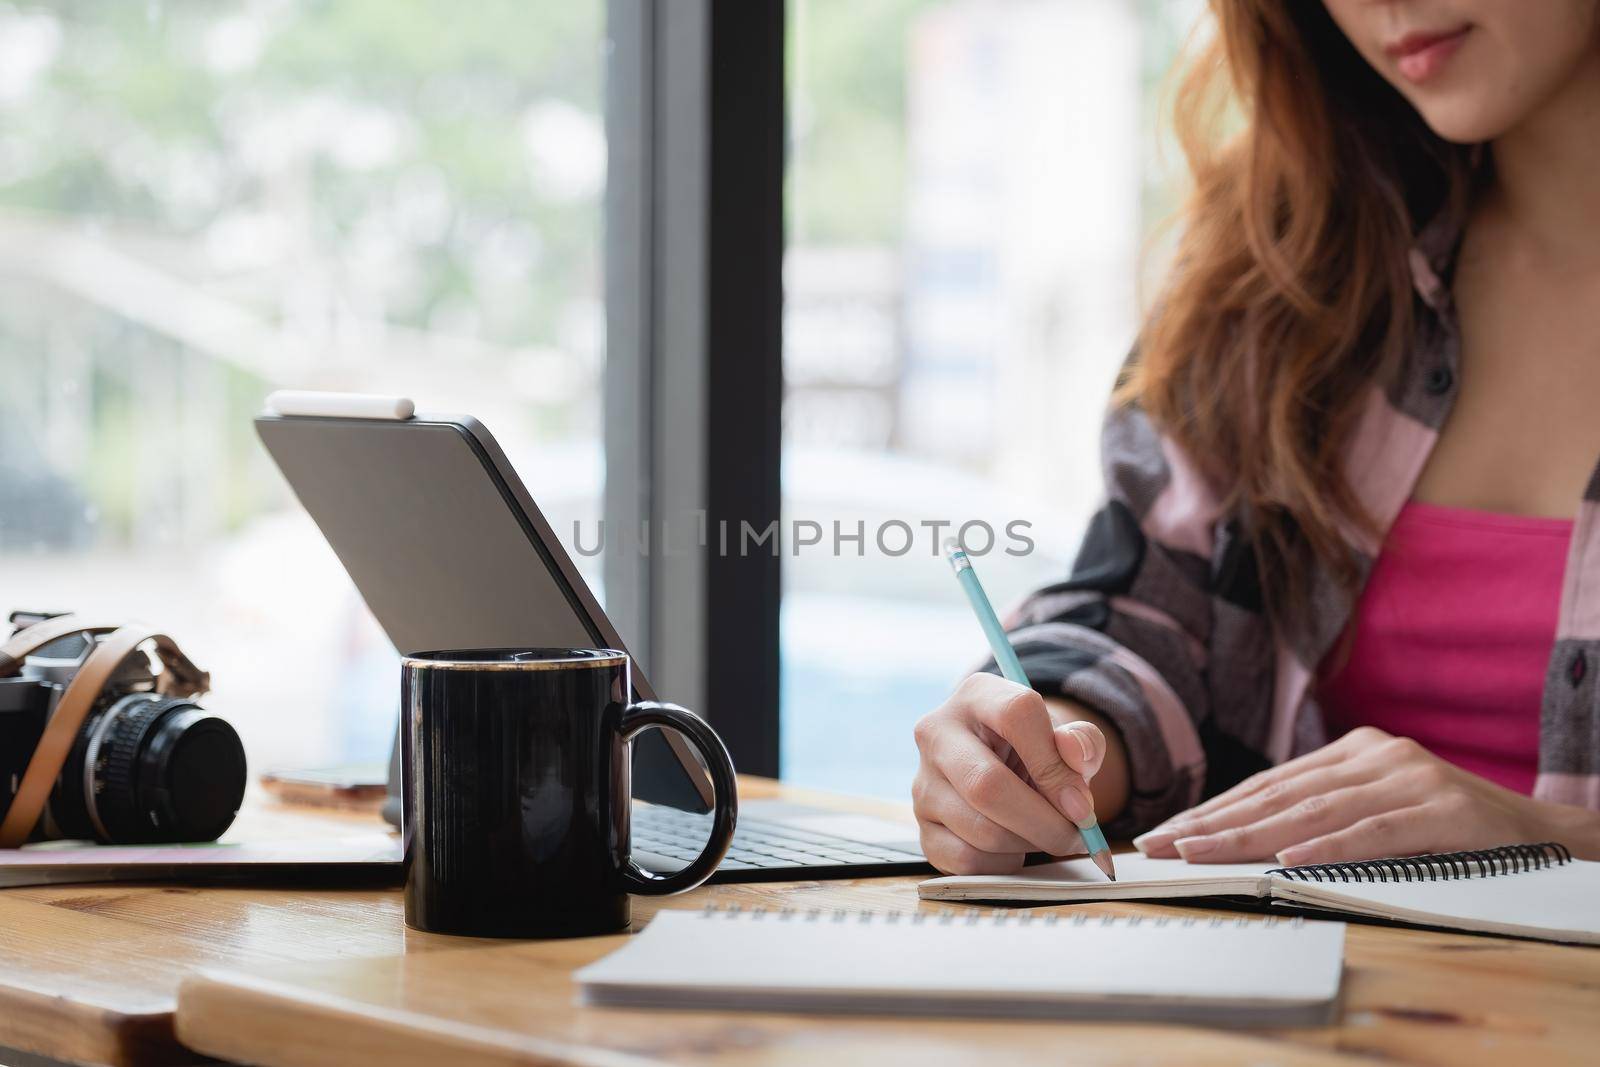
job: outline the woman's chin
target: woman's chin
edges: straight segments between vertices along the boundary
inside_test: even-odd
[[[1440,137],[1455,144],[1468,145],[1489,142],[1499,137],[1517,122],[1517,109],[1507,107],[1504,100],[1483,99],[1475,92],[1456,97],[1412,101],[1426,124]]]

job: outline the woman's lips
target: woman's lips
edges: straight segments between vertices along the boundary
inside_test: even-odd
[[[1458,29],[1442,33],[1412,33],[1385,48],[1386,53],[1396,59],[1399,72],[1410,82],[1421,83],[1437,73],[1462,44],[1471,27],[1465,26]]]

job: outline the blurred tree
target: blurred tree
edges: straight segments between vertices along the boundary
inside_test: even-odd
[[[910,26],[918,14],[940,0],[790,0],[787,12],[790,163],[787,173],[790,242],[797,244],[898,244],[902,232],[905,179],[905,120],[906,52]]]
[[[197,274],[205,245],[254,232],[245,223],[260,223],[303,264],[309,254],[338,281],[358,265],[347,261],[345,245],[389,236],[379,314],[401,323],[425,327],[437,312],[457,328],[480,320],[486,335],[502,342],[552,341],[564,307],[597,289],[597,219],[604,159],[601,105],[602,6],[598,3],[535,4],[485,0],[466,7],[448,0],[339,0],[126,2],[122,0],[73,0],[0,11],[0,35],[27,58],[0,88],[0,206],[37,210],[141,232],[165,245],[191,241],[172,266]],[[473,308],[477,282],[501,286],[520,281],[525,300]]]
[[[116,308],[117,277],[80,279],[69,295],[32,267],[18,243],[62,236],[87,240],[133,267],[149,267],[266,323],[324,339],[360,323],[385,323],[510,349],[593,350],[598,346],[601,205],[605,163],[602,99],[604,5],[598,0],[550,4],[436,0],[60,0],[0,6],[0,219],[13,269],[0,277],[0,367],[12,384],[0,415],[58,446],[47,459],[89,497],[88,520],[105,541],[182,539],[182,531],[150,517],[208,511],[201,526],[232,525],[260,508],[263,480],[245,477],[253,454],[248,419],[269,379],[226,364],[227,353],[199,351]],[[151,473],[202,450],[218,453],[211,467],[188,478]],[[208,405],[220,405],[203,428],[151,436],[150,423],[175,427]],[[546,433],[560,432],[560,415],[546,412]]]

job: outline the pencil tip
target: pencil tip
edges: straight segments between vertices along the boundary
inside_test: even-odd
[[[1097,851],[1090,856],[1092,860],[1100,871],[1111,881],[1115,882],[1117,879],[1111,853],[1107,851]]]

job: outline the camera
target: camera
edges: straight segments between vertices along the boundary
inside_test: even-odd
[[[231,725],[194,702],[209,681],[166,636],[132,628],[81,624],[71,617],[18,611],[10,617],[16,631],[0,650],[0,845],[15,845],[23,840],[84,839],[113,845],[213,841],[231,825],[243,799],[247,772],[242,742]]]

